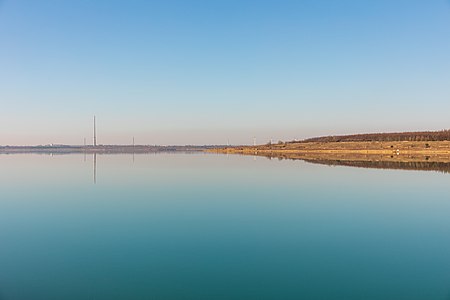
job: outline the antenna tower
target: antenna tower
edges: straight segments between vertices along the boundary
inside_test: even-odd
[[[94,114],[93,125],[93,144],[95,148],[97,145],[96,130],[96,118]]]

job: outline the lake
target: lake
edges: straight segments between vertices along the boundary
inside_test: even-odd
[[[106,155],[44,155],[32,154],[0,155],[0,300],[31,299],[361,299],[450,299],[450,174],[431,171],[375,169],[336,165],[314,164],[299,160],[280,160],[261,157],[199,153],[161,153],[134,155],[128,154]]]

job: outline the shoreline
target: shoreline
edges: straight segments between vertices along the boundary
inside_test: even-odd
[[[128,145],[111,145],[89,146],[80,146],[58,145],[56,146],[0,146],[0,154],[16,154],[37,153],[48,154],[46,153],[55,154],[75,154],[79,153],[84,154],[111,154],[118,153],[131,154],[165,152],[200,152],[213,147],[211,146],[166,146]]]
[[[226,147],[205,150],[211,152],[234,154],[261,155],[281,155],[310,154],[347,155],[421,155],[428,156],[439,155],[450,156],[450,141],[429,141],[417,142],[404,141],[400,142],[297,142],[270,144],[255,146],[246,146]]]
[[[450,163],[450,141],[436,141],[432,142],[331,142],[327,143],[307,142],[281,143],[274,145],[246,146],[218,148],[204,150],[215,153],[260,156],[270,158],[301,160],[312,162],[316,161],[343,162],[385,162],[408,163]]]
[[[338,166],[381,169],[393,169],[425,171],[433,171],[445,173],[450,173],[450,141],[440,141],[436,142],[327,142],[323,143],[311,142],[280,143],[275,145],[245,146],[210,149],[204,151],[215,153],[265,157],[269,159],[288,160],[301,160],[309,163],[333,166]]]

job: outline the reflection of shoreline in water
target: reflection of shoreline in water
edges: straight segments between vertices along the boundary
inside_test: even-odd
[[[263,156],[264,156],[270,159],[275,158],[279,159],[300,160],[310,163],[332,166],[342,166],[362,168],[384,169],[403,170],[432,171],[444,173],[450,173],[450,157],[446,156],[413,156],[391,155],[338,155],[306,153],[286,154],[277,155],[273,153],[271,154],[257,154]]]
[[[420,162],[414,161],[410,162],[398,161],[356,161],[334,160],[303,160],[310,163],[321,164],[331,166],[343,166],[363,168],[385,169],[408,170],[430,171],[434,171],[444,173],[450,173],[450,162]]]

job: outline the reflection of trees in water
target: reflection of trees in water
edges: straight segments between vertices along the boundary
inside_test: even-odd
[[[450,173],[450,163],[444,162],[411,162],[389,161],[357,161],[335,160],[308,160],[304,160],[311,163],[322,164],[332,166],[345,166],[365,168],[388,169],[416,170],[431,171],[446,173]]]
[[[309,163],[319,164],[331,166],[343,166],[363,168],[386,169],[408,170],[431,171],[446,173],[450,173],[450,162],[444,162],[428,161],[430,157],[424,157],[424,160],[398,161],[379,158],[376,160],[372,158],[368,157],[364,159],[360,157],[342,159],[338,158],[315,157],[302,155],[290,155],[285,154],[277,155],[272,154],[270,155],[263,155],[271,159],[275,158],[280,160],[284,159],[295,160],[302,160]]]

